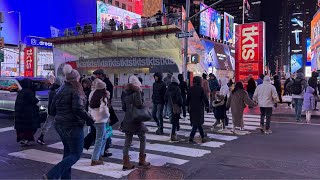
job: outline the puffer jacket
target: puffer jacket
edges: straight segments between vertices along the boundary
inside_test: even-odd
[[[294,84],[294,81],[302,82],[301,83],[301,84],[303,91],[302,90],[301,94],[297,95],[296,94],[292,94],[292,98],[297,99],[304,99],[304,94],[306,87],[307,89],[308,84],[303,73],[298,73],[296,79],[294,80],[291,80],[286,86],[287,90],[288,89]]]
[[[166,91],[166,84],[162,81],[162,77],[159,75],[156,76],[159,77],[159,80],[155,82],[154,82],[153,86],[153,90],[152,99],[153,104],[164,104],[164,98]]]
[[[310,86],[309,85],[306,89],[306,92],[304,94],[304,98],[302,110],[306,111],[310,111],[314,110],[315,106],[315,101],[314,92],[315,90]]]
[[[103,99],[105,100],[101,99],[100,102],[100,107],[98,108],[90,108],[89,106],[89,112],[96,123],[107,123],[110,117],[110,115],[108,105],[108,99],[106,98]],[[92,99],[89,99],[89,103],[91,100]]]
[[[83,127],[86,122],[88,126],[94,123],[93,119],[85,109],[85,107],[86,99],[84,95],[82,96],[74,89],[70,83],[66,82],[59,90],[54,97],[52,102],[50,112],[51,110],[51,114],[55,116],[55,123],[63,126],[67,128],[78,127]]]
[[[263,84],[262,84],[258,86],[257,87],[254,93],[253,98],[254,101],[257,102],[260,107],[273,107],[276,102],[277,104],[278,100],[278,96],[276,88],[272,85],[270,81],[264,81]]]

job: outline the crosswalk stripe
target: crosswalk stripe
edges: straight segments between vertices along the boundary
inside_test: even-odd
[[[260,119],[246,118],[244,118],[244,122],[246,122],[248,124],[255,125],[260,123]],[[208,122],[214,122],[217,120],[213,117],[214,118],[210,117],[211,118],[206,117],[203,119]],[[229,117],[229,120],[232,121],[232,117]],[[189,116],[188,119],[190,119]]]
[[[10,127],[0,128],[0,133],[3,132],[11,131],[14,130],[14,126],[12,126]]]
[[[186,163],[190,161],[188,160],[180,159],[172,157],[165,156],[153,154],[151,153],[146,153],[147,155],[147,161],[148,161],[154,166],[162,166],[166,164],[172,164],[181,165]],[[107,158],[122,160],[123,156],[123,151],[119,149],[113,148],[109,148],[109,152],[113,153],[111,154],[113,155]],[[133,162],[139,162],[139,152],[134,151],[130,151],[130,160]],[[62,142],[60,142],[48,146],[48,147],[61,150],[63,149],[63,145]],[[83,153],[90,155],[92,155],[93,151],[93,149],[88,149],[90,150],[84,150]]]
[[[157,135],[146,133],[146,136],[147,140],[160,141],[164,142],[168,142],[170,141],[170,137],[169,136]],[[220,147],[226,143],[211,141],[211,143],[206,143],[208,144],[202,145],[202,146],[215,148]],[[113,133],[114,135],[121,136],[125,136],[124,133],[121,132],[117,130],[114,130]],[[157,128],[153,127],[148,127],[149,132],[156,132]],[[180,135],[182,134],[178,132],[177,134]],[[189,137],[189,135],[188,135],[184,137]],[[168,134],[170,134],[169,132]]]
[[[169,145],[154,143],[148,143],[147,141],[146,145],[146,149],[149,150],[161,152],[169,153],[186,156],[193,157],[200,157],[205,155],[211,153],[211,151],[194,148],[182,147],[173,145]],[[116,138],[112,138],[112,144],[118,146],[124,146],[125,139]],[[132,146],[130,147],[139,148],[140,148],[140,142],[138,141],[133,140],[132,142]]]
[[[259,127],[260,127],[260,123],[252,122],[250,122],[244,121],[244,125],[247,126],[256,126],[256,128],[249,128],[250,130],[254,130]],[[211,126],[213,125],[215,121],[212,122],[212,121],[207,122],[206,118],[205,117],[205,121],[203,125],[206,126]],[[189,119],[188,121],[181,121],[180,119],[179,123],[182,124],[190,124],[190,123]],[[164,119],[164,122],[166,122],[170,123],[170,120],[166,119]],[[229,120],[229,124],[232,124],[232,120]]]
[[[104,165],[94,166],[90,166],[91,160],[92,159],[88,159],[82,158],[72,167],[74,169],[83,171],[102,175],[115,178],[121,178],[128,175],[132,170],[126,171],[122,171],[122,165],[113,163],[105,162],[104,161]],[[55,165],[56,164],[60,162],[63,157],[63,155],[34,149],[30,149],[22,151],[11,153],[8,155],[24,159],[32,160],[34,161],[46,163]]]

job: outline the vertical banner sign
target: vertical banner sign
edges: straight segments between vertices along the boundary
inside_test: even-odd
[[[229,14],[225,12],[224,13],[224,22],[223,37],[223,41],[229,42],[230,43],[234,43],[233,39],[234,35],[234,17]]]
[[[240,81],[246,84],[248,79],[247,79],[250,74],[252,74],[254,79],[258,79],[259,75],[260,74],[264,73],[265,55],[265,22],[257,22],[255,23],[241,24],[236,26],[236,48],[235,46],[236,52],[236,81]]]
[[[28,77],[33,77],[34,75],[34,62],[35,58],[34,57],[35,53],[34,52],[34,48],[32,47],[28,47],[24,49],[24,64],[25,76]]]

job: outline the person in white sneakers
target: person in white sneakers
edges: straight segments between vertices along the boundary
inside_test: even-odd
[[[271,80],[269,76],[265,76],[264,79],[263,84],[259,85],[256,89],[253,96],[253,100],[259,104],[260,108],[261,116],[260,123],[261,127],[261,131],[267,134],[273,133],[270,129],[270,125],[273,108],[278,102],[278,94],[275,87],[271,84]],[[264,120],[266,116],[266,126],[264,127],[265,122]]]

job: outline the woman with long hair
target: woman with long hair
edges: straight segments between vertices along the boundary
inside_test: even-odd
[[[249,107],[253,107],[256,106],[256,102],[255,104],[250,98],[248,94],[244,89],[242,82],[237,82],[235,85],[235,87],[231,93],[230,96],[227,101],[227,108],[228,110],[231,106],[231,112],[232,116],[233,126],[232,132],[235,133],[235,129],[236,127],[240,127],[240,130],[244,130],[244,126],[243,115],[244,110],[246,106],[246,103]]]
[[[53,99],[50,110],[52,115],[55,116],[55,128],[59,135],[64,146],[64,151],[63,160],[51,169],[48,173],[44,175],[43,179],[71,179],[71,167],[79,160],[81,155],[83,151],[84,143],[84,134],[83,130],[84,124],[91,125],[94,123],[93,119],[85,109],[86,97],[81,84],[79,81],[80,80],[80,76],[77,70],[73,69],[71,66],[66,64],[63,69],[65,77],[65,83],[58,91]]]
[[[91,166],[99,165],[103,165],[103,161],[101,159],[104,153],[104,149],[106,142],[106,126],[108,122],[110,115],[108,105],[108,93],[106,90],[106,84],[101,80],[95,84],[95,91],[92,92],[92,96],[90,96],[89,103],[89,111],[93,118],[95,122],[96,136],[94,150],[92,155],[92,159]]]

